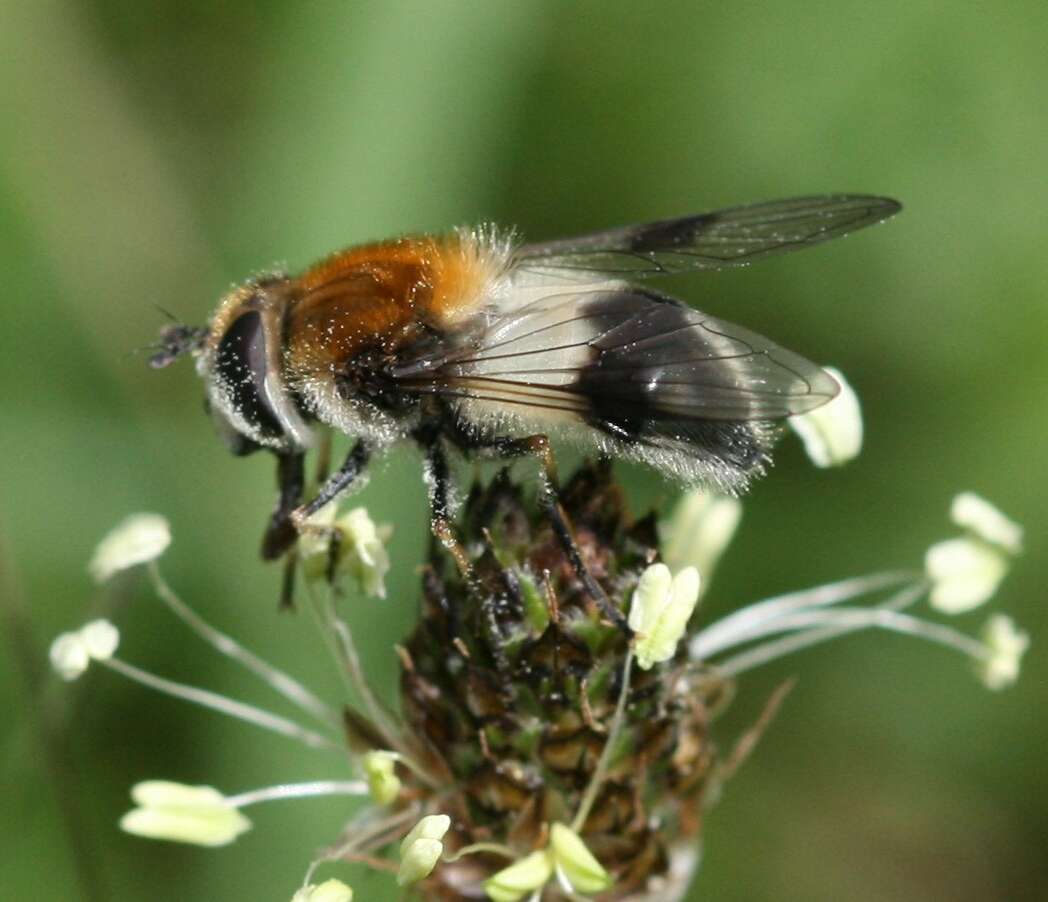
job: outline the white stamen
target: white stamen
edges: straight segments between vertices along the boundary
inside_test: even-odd
[[[337,747],[330,739],[303,727],[287,719],[251,705],[234,700],[216,693],[168,680],[142,670],[117,658],[113,658],[100,663],[142,684],[159,691],[200,705],[298,740],[311,747],[318,748],[332,748]]]
[[[352,902],[354,895],[352,888],[337,879],[332,878],[319,885],[309,884],[299,889],[292,898],[291,902]]]
[[[339,719],[332,710],[294,678],[271,665],[247,649],[234,639],[209,624],[184,602],[163,578],[154,561],[148,568],[157,595],[169,608],[177,616],[220,653],[229,657],[248,669],[280,694],[327,725],[338,723]]]
[[[670,518],[660,525],[662,560],[674,573],[688,566],[694,566],[702,577],[700,595],[708,585],[718,561],[734,535],[742,515],[742,504],[738,499],[695,489],[684,494],[676,505]]]
[[[1022,527],[1010,519],[986,499],[972,492],[965,492],[955,496],[951,505],[950,516],[954,523],[970,531],[987,542],[997,545],[1013,555],[1020,553],[1022,549],[1023,533]]]
[[[985,656],[985,648],[981,643],[949,627],[926,621],[888,609],[874,608],[805,612],[792,615],[784,629],[816,629],[820,632],[832,630],[832,634],[817,638],[832,638],[832,635],[864,628],[875,627],[919,637],[950,647],[978,660]],[[718,670],[730,676],[734,676],[772,659],[764,645],[729,659],[718,666]],[[778,656],[794,649],[783,650],[780,645]]]
[[[1029,647],[1030,639],[1028,634],[1017,629],[1010,617],[998,613],[990,618],[983,631],[984,655],[978,666],[979,675],[987,687],[993,690],[1000,690],[1014,683],[1018,678],[1021,659]]]
[[[96,548],[88,568],[93,578],[100,583],[106,581],[118,572],[158,558],[166,549],[171,541],[170,527],[167,520],[159,514],[139,513],[128,517],[106,535]]]
[[[930,605],[946,614],[959,614],[974,609],[991,598],[1008,572],[1009,560],[1000,547],[966,536],[939,542],[928,549],[925,558],[926,573],[933,584],[930,595]]]
[[[239,808],[266,801],[337,795],[364,796],[368,794],[367,784],[361,780],[348,781],[324,780],[289,784],[281,784],[249,791],[225,798],[227,803]]]
[[[233,804],[214,788],[207,786],[190,786],[170,781],[151,780],[136,784],[131,791],[132,798],[138,806],[125,814],[120,821],[121,828],[127,832],[143,837],[210,846],[226,845],[251,828],[251,823]]]
[[[863,437],[863,425],[860,405],[856,394],[840,372],[833,367],[824,367],[825,371],[831,375],[840,386],[840,392],[833,400],[808,413],[790,417],[787,423],[802,440],[807,454],[815,465],[822,468],[842,465],[857,456],[861,449]]]
[[[808,647],[839,637],[863,627],[852,625],[811,629],[782,638],[762,643],[748,650],[716,664],[717,671],[727,676],[732,676]],[[891,610],[902,610],[916,602],[925,594],[926,588],[922,583],[905,589],[879,607]]]
[[[849,579],[778,596],[752,604],[716,622],[695,635],[689,644],[689,654],[693,659],[702,661],[725,649],[766,633],[766,624],[793,611],[834,605],[867,594],[914,581],[914,574],[902,572],[889,572]]]

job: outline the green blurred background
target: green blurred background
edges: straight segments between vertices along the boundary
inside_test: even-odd
[[[297,268],[346,243],[491,219],[536,239],[750,201],[829,191],[885,192],[907,205],[895,222],[844,241],[735,272],[681,278],[670,288],[700,307],[752,327],[849,375],[864,401],[868,441],[862,458],[841,472],[814,471],[795,442],[784,442],[774,472],[749,495],[742,528],[705,603],[710,615],[763,595],[889,566],[917,565],[927,544],[951,533],[945,511],[956,490],[979,490],[1028,528],[1027,549],[997,599],[1034,637],[1022,682],[1000,695],[983,690],[956,655],[895,636],[864,635],[790,659],[745,681],[727,727],[748,723],[785,676],[801,676],[782,713],[707,821],[704,868],[690,898],[725,900],[1048,899],[1045,683],[1048,395],[1046,210],[1048,206],[1048,6],[1042,1],[947,5],[929,0],[778,4],[489,2],[243,3],[44,0],[0,5],[0,257],[6,291],[0,314],[0,535],[5,599],[0,694],[3,707],[0,883],[5,897],[88,898],[121,900],[288,899],[314,850],[334,837],[345,811],[337,800],[274,804],[253,810],[256,829],[225,851],[137,841],[115,829],[131,783],[154,777],[215,784],[229,792],[336,773],[337,762],[270,735],[158,697],[104,672],[60,688],[40,669],[51,636],[117,604],[125,657],[158,672],[265,702],[263,690],[197,646],[133,576],[105,596],[93,590],[84,569],[96,541],[127,512],[157,509],[171,518],[176,539],[165,560],[166,575],[207,616],[333,697],[336,688],[307,618],[276,613],[278,571],[255,560],[259,532],[272,500],[271,460],[228,457],[201,413],[201,389],[188,364],[155,374],[134,351],[153,340],[166,311],[200,323],[228,284],[275,262]],[[366,664],[392,692],[392,646],[410,627],[426,505],[415,454],[405,448],[380,465],[360,500],[396,528],[389,601],[359,600],[351,615],[366,631]],[[622,468],[639,510],[674,493],[649,474]],[[66,718],[67,743],[56,760],[39,741],[42,717]],[[394,898],[390,885],[333,866],[366,899]],[[68,816],[88,875],[76,877]]]

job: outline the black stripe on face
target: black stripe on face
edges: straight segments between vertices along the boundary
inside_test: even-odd
[[[222,337],[215,356],[214,370],[216,378],[228,394],[233,409],[264,438],[282,438],[285,432],[265,397],[264,385],[267,373],[265,333],[260,312],[250,311],[238,317]]]

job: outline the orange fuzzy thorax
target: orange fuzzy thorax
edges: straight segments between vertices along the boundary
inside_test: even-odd
[[[441,332],[472,316],[483,306],[491,282],[500,273],[496,261],[472,236],[455,235],[445,238],[406,238],[352,248],[335,254],[303,273],[286,287],[290,297],[285,336],[292,368],[298,372],[332,372],[361,351],[375,349],[388,354],[430,330]]]

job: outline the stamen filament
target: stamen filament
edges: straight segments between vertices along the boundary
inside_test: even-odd
[[[814,628],[782,638],[763,643],[716,665],[718,672],[726,676],[733,677],[744,671],[749,670],[775,659],[862,628],[855,625]],[[879,606],[891,610],[901,610],[918,600],[924,594],[925,588],[922,584],[904,590],[888,601]]]
[[[336,614],[330,589],[320,600],[309,590],[319,628],[325,641],[339,665],[339,671],[347,688],[356,693],[364,704],[367,713],[383,733],[391,748],[401,751],[393,741],[397,732],[388,721],[388,717],[372,692],[364,675],[350,628]]]
[[[314,614],[323,639],[337,662],[339,672],[347,689],[354,691],[364,704],[365,710],[391,750],[398,752],[401,762],[429,786],[436,787],[434,780],[406,751],[397,726],[375,696],[364,674],[350,628],[335,612],[330,590],[324,598],[318,599],[312,590],[308,590]]]
[[[446,863],[453,863],[470,854],[485,853],[495,854],[511,860],[518,858],[517,853],[507,846],[502,844],[489,842],[480,842],[463,847],[453,854],[444,856],[442,860]]]
[[[950,627],[916,618],[885,607],[870,609],[853,609],[828,612],[810,612],[800,615],[786,629],[804,629],[800,634],[764,643],[717,664],[717,670],[726,676],[733,677],[784,655],[849,632],[874,627],[919,637],[952,648],[978,660],[985,658],[988,652],[982,643]],[[923,586],[911,590],[916,597],[923,591]],[[803,621],[813,628],[805,629]]]
[[[160,600],[202,638],[222,654],[236,661],[256,675],[277,692],[328,726],[338,725],[338,718],[334,711],[291,676],[269,664],[226,634],[209,624],[184,602],[162,576],[157,564],[155,560],[148,565],[148,571],[155,590]]]
[[[235,807],[239,808],[265,801],[333,795],[367,796],[369,786],[363,781],[346,781],[328,780],[276,785],[253,790],[227,797],[226,802]]]
[[[706,660],[724,649],[778,630],[768,628],[769,623],[797,610],[825,607],[906,582],[912,582],[919,577],[912,573],[900,572],[890,572],[852,578],[775,597],[752,604],[718,621],[695,635],[689,645],[689,653],[693,659]]]
[[[303,880],[303,887],[312,882],[313,876],[317,869],[326,862],[342,860],[376,839],[401,828],[406,824],[419,819],[419,806],[413,803],[401,811],[376,821],[374,817],[377,809],[365,808],[342,832],[349,838],[338,846],[327,850],[311,862]]]
[[[203,706],[298,740],[313,748],[337,748],[336,744],[325,736],[303,727],[289,720],[254,706],[234,700],[216,693],[168,680],[145,671],[114,657],[97,662],[142,684],[159,691]]]

